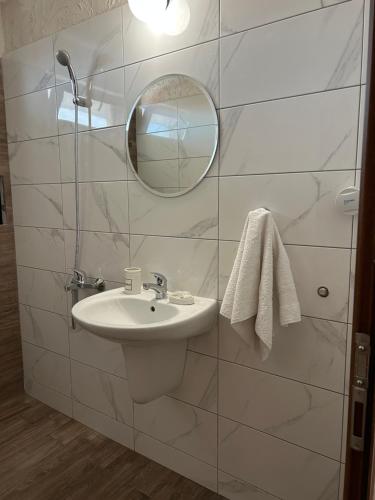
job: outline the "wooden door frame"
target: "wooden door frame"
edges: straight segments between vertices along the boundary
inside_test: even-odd
[[[345,500],[372,500],[373,489],[372,482],[372,471],[375,467],[375,428],[374,424],[375,404],[374,378],[375,374],[375,63],[374,6],[375,0],[371,0],[369,27],[369,54],[367,84],[367,93],[364,132],[364,146],[361,176],[361,190],[359,216],[354,301],[353,326],[353,340],[351,348],[350,396],[347,438],[347,452],[344,496]],[[352,421],[351,410],[353,397],[352,392],[352,386],[354,378],[355,343],[354,332],[366,334],[370,340],[371,352],[369,366],[369,380],[365,426],[365,444],[363,452],[356,451],[351,448],[351,437]]]

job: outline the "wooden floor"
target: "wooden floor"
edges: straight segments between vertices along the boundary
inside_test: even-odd
[[[185,478],[110,440],[20,392],[0,401],[0,500],[58,500],[63,499],[84,500],[218,500],[222,498]]]

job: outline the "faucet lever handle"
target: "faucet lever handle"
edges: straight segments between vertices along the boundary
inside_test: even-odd
[[[151,272],[151,273],[156,279],[158,285],[161,286],[166,286],[167,282],[167,278],[162,274],[158,272]]]

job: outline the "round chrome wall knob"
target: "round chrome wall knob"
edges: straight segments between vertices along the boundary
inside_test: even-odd
[[[324,286],[322,286],[318,288],[317,292],[320,297],[325,298],[329,296],[329,292],[330,293],[328,288]]]

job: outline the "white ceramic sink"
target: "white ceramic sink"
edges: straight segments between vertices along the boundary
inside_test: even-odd
[[[151,291],[144,291],[138,295],[126,295],[123,291],[123,287],[94,295],[79,302],[72,308],[72,314],[75,319],[82,327],[99,336],[122,343],[138,341],[156,342],[178,340],[185,339],[205,333],[211,328],[217,313],[216,300],[200,297],[195,297],[195,305],[179,305],[169,304],[168,299],[162,300],[155,300],[155,293]]]
[[[119,288],[92,296],[77,303],[72,310],[72,314],[78,324],[96,335],[121,344],[125,356],[128,379],[129,394],[138,403],[146,403],[172,391],[180,385],[184,372],[188,338],[200,335],[209,331],[214,324],[217,314],[217,302],[212,299],[196,297],[194,305],[173,305],[166,300],[156,300],[154,291],[144,291],[138,295],[127,295]]]

